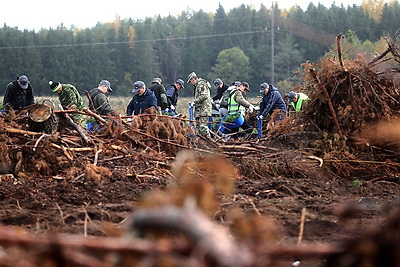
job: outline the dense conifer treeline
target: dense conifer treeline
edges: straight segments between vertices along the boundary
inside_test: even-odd
[[[226,72],[235,71],[236,80],[247,80],[254,89],[250,93],[257,94],[258,85],[262,82],[280,81],[292,77],[301,64],[306,60],[315,61],[329,51],[339,33],[354,32],[360,40],[374,42],[383,36],[393,36],[400,26],[400,6],[398,0],[388,3],[370,1],[360,6],[332,6],[328,8],[322,5],[309,4],[306,10],[296,7],[284,11],[275,6],[272,14],[272,7],[261,6],[258,10],[253,7],[242,5],[227,12],[221,5],[214,13],[206,13],[202,11],[189,12],[185,11],[179,16],[157,17],[138,20],[116,18],[111,23],[99,23],[92,28],[80,29],[73,27],[68,29],[61,25],[55,29],[43,29],[38,32],[18,29],[5,25],[0,30],[0,83],[2,95],[8,82],[21,74],[27,74],[32,84],[35,95],[44,95],[51,94],[47,81],[53,80],[76,85],[80,92],[96,87],[101,79],[111,80],[115,95],[130,95],[131,84],[136,80],[142,80],[149,84],[153,77],[161,77],[166,85],[179,78],[185,79],[192,70],[211,82],[218,76],[230,83],[232,74]],[[182,96],[191,96],[193,92],[189,89],[182,92]],[[274,65],[274,75],[272,76],[272,61]]]

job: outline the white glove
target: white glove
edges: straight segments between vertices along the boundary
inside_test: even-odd
[[[175,110],[175,106],[174,105],[170,105],[170,109],[173,110]]]
[[[251,105],[249,107],[249,112],[252,113],[253,113],[254,109],[254,107],[255,106]]]
[[[262,120],[263,118],[262,114],[261,116],[260,114],[258,117],[259,120]]]
[[[133,120],[133,118],[127,118],[127,122],[132,122]]]

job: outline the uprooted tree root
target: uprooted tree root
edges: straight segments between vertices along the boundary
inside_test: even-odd
[[[383,172],[391,174],[399,172],[398,165],[399,151],[399,133],[400,93],[398,89],[400,82],[400,70],[396,68],[382,69],[379,64],[386,64],[391,60],[395,62],[400,62],[400,53],[396,43],[388,43],[388,49],[373,60],[367,63],[361,55],[353,61],[342,59],[340,52],[337,61],[329,57],[325,57],[315,64],[308,62],[303,64],[303,85],[298,85],[297,90],[307,93],[311,100],[306,103],[302,113],[294,114],[292,113],[276,126],[268,131],[268,139],[277,139],[294,148],[309,148],[310,153],[322,158],[329,169],[342,177],[355,177],[359,176],[372,178]],[[338,51],[341,52],[340,36],[338,36]],[[314,138],[317,133],[319,138]],[[386,57],[391,54],[391,58]]]

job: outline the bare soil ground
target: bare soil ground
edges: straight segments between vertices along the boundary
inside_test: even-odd
[[[227,210],[234,207],[242,209],[246,214],[258,214],[274,219],[280,230],[279,244],[297,244],[299,237],[302,211],[305,207],[304,231],[302,235],[301,244],[338,243],[360,236],[371,228],[379,228],[388,208],[396,203],[400,194],[399,178],[392,180],[385,179],[357,184],[348,179],[342,179],[325,168],[318,160],[308,157],[299,150],[289,149],[263,143],[273,150],[264,153],[228,158],[238,169],[242,177],[235,180],[233,196],[220,196],[221,206],[213,219],[219,223],[224,223]],[[42,234],[63,233],[81,235],[108,236],[107,232],[103,227],[104,223],[122,224],[137,208],[137,203],[144,193],[154,190],[163,190],[174,180],[169,171],[174,158],[169,159],[165,164],[158,164],[144,158],[134,161],[129,158],[103,162],[99,158],[99,165],[112,169],[112,175],[108,179],[95,180],[81,179],[69,180],[61,176],[33,177],[18,179],[1,176],[0,199],[1,204],[0,219],[1,224],[19,228],[33,234]],[[302,266],[322,266],[324,260],[302,259]],[[278,160],[279,164],[271,165],[271,159]],[[285,266],[295,259],[281,262]],[[132,175],[131,169],[135,170],[136,175]],[[385,178],[388,173],[381,173]]]

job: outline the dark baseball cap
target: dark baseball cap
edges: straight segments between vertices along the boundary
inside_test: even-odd
[[[269,84],[265,82],[261,84],[260,87],[260,91],[258,92],[262,93],[266,88],[269,88]]]
[[[111,83],[107,80],[101,80],[99,84],[99,86],[103,85],[107,87],[108,89],[108,91],[112,92],[113,90],[111,87]]]
[[[296,92],[292,91],[291,90],[288,94],[288,103],[290,104],[296,96],[297,95]]]
[[[139,90],[140,88],[145,87],[145,83],[142,81],[136,81],[133,86],[132,93],[136,94]]]
[[[215,79],[213,83],[214,83],[215,87],[217,87],[224,82],[219,78],[218,78],[216,79]]]
[[[29,85],[29,81],[26,75],[21,75],[18,79],[18,81],[20,85],[21,88],[23,89],[27,89]]]

